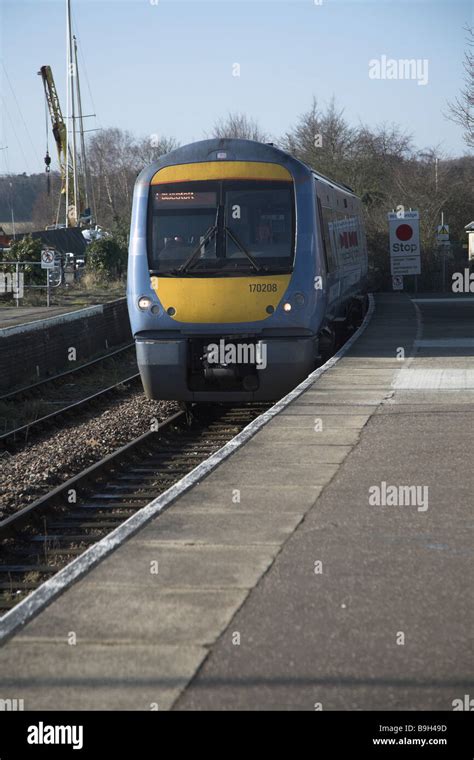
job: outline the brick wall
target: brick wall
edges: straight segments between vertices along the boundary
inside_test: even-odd
[[[76,349],[77,363],[81,363],[99,354],[132,340],[125,298],[110,303],[77,311],[38,322],[13,327],[0,330],[0,393],[4,393],[17,387],[25,385],[69,369],[74,365],[68,360],[68,352],[71,347]]]

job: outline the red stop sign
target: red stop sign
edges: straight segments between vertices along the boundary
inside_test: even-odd
[[[402,224],[397,227],[396,231],[396,235],[399,240],[404,241],[410,240],[413,235],[413,230],[411,226],[407,224]]]

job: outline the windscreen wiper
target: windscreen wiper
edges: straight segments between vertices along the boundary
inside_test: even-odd
[[[209,228],[204,237],[199,243],[196,248],[188,258],[178,269],[179,272],[182,273],[186,272],[187,270],[198,256],[202,249],[214,236],[217,232],[218,228],[219,207],[216,212],[216,217],[215,224]]]
[[[196,248],[186,261],[178,268],[178,272],[182,273],[186,272],[191,265],[199,255],[202,249],[214,236],[217,232],[217,225],[213,225],[213,226],[209,228],[205,235]]]
[[[226,233],[231,239],[237,247],[241,250],[251,263],[255,270],[259,272],[264,271],[264,268],[260,266],[254,257],[249,253],[241,242],[230,229],[226,225],[225,229]]]

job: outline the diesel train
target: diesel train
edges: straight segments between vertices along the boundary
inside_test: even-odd
[[[273,145],[240,139],[210,139],[177,148],[143,170],[137,178],[134,191],[129,252],[127,292],[129,314],[143,386],[148,398],[185,402],[214,403],[276,400],[300,382],[335,348],[342,329],[352,329],[362,317],[366,300],[367,274],[367,250],[360,201],[349,187],[331,180]]]

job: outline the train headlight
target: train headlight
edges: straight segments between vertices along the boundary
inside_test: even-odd
[[[305,303],[305,297],[303,293],[299,292],[295,294],[294,299],[295,303],[299,306],[303,306]]]
[[[292,308],[292,307],[291,303],[287,302],[283,304],[283,310],[286,312],[290,312]]]
[[[152,299],[147,296],[141,296],[138,300],[138,305],[139,309],[144,310],[145,310],[149,309],[152,303]]]

